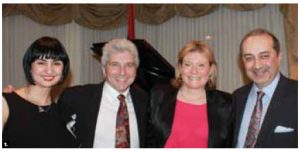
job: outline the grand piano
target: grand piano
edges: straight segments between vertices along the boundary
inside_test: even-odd
[[[137,71],[137,76],[135,82],[135,84],[137,84],[144,89],[149,92],[154,85],[158,83],[169,83],[171,82],[169,81],[175,77],[175,71],[174,67],[159,54],[151,45],[144,40],[140,39],[133,39],[135,40],[130,40],[134,43],[138,50],[139,55],[140,63],[139,67]],[[102,42],[100,43],[94,43],[92,48],[91,48],[96,55],[100,59],[101,59],[102,53],[102,48],[105,44],[107,42]]]

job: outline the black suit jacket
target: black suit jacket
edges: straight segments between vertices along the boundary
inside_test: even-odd
[[[279,82],[275,90],[263,122],[261,128],[255,147],[258,148],[286,148],[293,147],[297,148],[298,138],[298,104],[297,100],[298,96],[297,87],[297,81],[291,80],[281,75]],[[233,94],[233,101],[235,116],[234,136],[233,145],[236,146],[240,127],[248,95],[249,95],[253,82],[236,90]],[[274,133],[275,128],[280,125],[285,127],[294,128],[294,132],[284,133]]]
[[[212,91],[206,91],[207,97],[207,105],[209,132],[208,147],[222,148],[220,147],[230,147],[232,138],[231,136],[232,130],[232,122],[231,112],[232,108],[231,103],[231,95],[227,93],[216,90]],[[154,145],[151,147],[164,147],[165,144],[171,132],[176,103],[176,99],[178,91],[178,89],[176,89],[170,85],[160,85],[153,88],[151,92],[151,99],[150,103],[151,109],[152,128],[154,136],[152,136],[155,141],[150,145]]]
[[[76,114],[75,134],[82,145],[82,147],[87,148],[93,147],[97,118],[100,106],[100,103],[102,95],[103,86],[104,82],[99,84],[92,84],[80,86],[77,86],[65,89],[63,93],[59,99],[58,102],[62,116],[66,122],[71,121],[71,115]],[[135,85],[130,87],[130,92],[132,99],[136,115],[138,131],[139,135],[140,147],[145,147],[146,140],[148,116],[147,110],[149,103],[149,98],[147,93]]]

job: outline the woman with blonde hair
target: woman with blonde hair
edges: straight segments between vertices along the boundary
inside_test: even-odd
[[[216,90],[217,66],[213,53],[209,46],[201,41],[191,41],[184,46],[178,54],[178,62],[176,72],[176,78],[172,81],[172,85],[158,85],[153,88],[151,92],[151,115],[154,138],[154,147],[177,148],[199,148],[216,147],[214,148],[230,147],[231,143],[232,120],[231,115],[231,95],[225,92]]]

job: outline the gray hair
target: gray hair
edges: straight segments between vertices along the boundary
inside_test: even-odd
[[[139,60],[138,53],[136,46],[130,41],[124,38],[122,39],[113,39],[109,41],[109,42],[104,45],[102,53],[103,53],[101,60],[102,67],[105,67],[107,64],[111,55],[112,54],[118,52],[124,52],[126,51],[132,54],[135,58],[135,62],[138,68],[139,64]]]

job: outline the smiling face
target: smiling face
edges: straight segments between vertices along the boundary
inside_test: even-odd
[[[131,53],[127,51],[122,51],[124,52],[115,52],[111,54],[107,63],[102,70],[103,70],[104,75],[106,76],[106,81],[115,89],[119,92],[121,93],[123,92],[134,82],[136,75],[137,66],[135,62],[135,57]]]
[[[209,79],[209,75],[210,75],[212,69],[208,59],[206,55],[204,53],[196,52],[190,52],[186,54],[183,59],[182,64],[179,64],[179,71],[180,71],[183,83],[182,82],[182,87],[193,89],[205,88],[205,86]]]
[[[49,88],[55,85],[61,80],[64,66],[62,61],[58,60],[48,59],[43,58],[41,59],[36,59],[31,65],[31,75],[35,85],[46,88]]]
[[[271,37],[267,35],[257,35],[255,36],[251,36],[246,39],[243,44],[242,49],[242,58],[246,72],[246,73],[251,80],[253,80],[256,85],[260,88],[262,88],[270,84],[275,77],[279,70],[281,57],[281,53],[277,54],[273,47],[273,42]]]

